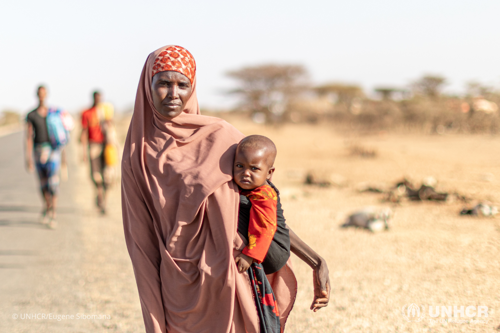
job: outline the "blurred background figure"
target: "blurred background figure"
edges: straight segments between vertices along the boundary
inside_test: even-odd
[[[93,92],[93,103],[92,107],[82,113],[81,121],[82,125],[81,141],[82,145],[82,156],[84,162],[90,161],[90,168],[91,178],[96,188],[97,193],[96,200],[96,205],[102,214],[106,214],[106,191],[112,182],[116,173],[114,168],[118,163],[118,152],[116,136],[113,124],[114,109],[111,103],[102,103],[102,94],[98,91]]]
[[[56,108],[49,108],[46,104],[47,90],[45,86],[41,85],[37,88],[38,105],[35,109],[28,113],[26,120],[25,153],[27,170],[32,173],[36,167],[38,177],[44,205],[40,219],[41,223],[53,229],[56,225],[56,212],[57,196],[59,184],[59,174],[61,163],[61,153],[64,146],[69,142],[69,132],[72,126],[72,119],[69,114]]]

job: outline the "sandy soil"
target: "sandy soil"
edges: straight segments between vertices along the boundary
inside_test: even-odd
[[[363,182],[386,183],[391,184],[405,176],[419,182],[425,177],[432,176],[438,180],[438,190],[459,192],[479,200],[489,200],[495,203],[500,202],[500,155],[494,153],[500,149],[500,139],[489,136],[449,136],[379,135],[362,137],[339,135],[326,126],[288,126],[276,129],[233,121],[234,125],[247,134],[263,134],[273,139],[279,148],[274,181],[282,192],[285,215],[289,224],[305,241],[313,246],[329,263],[332,286],[330,306],[316,314],[308,310],[311,300],[312,290],[310,269],[295,257],[294,262],[299,283],[298,299],[287,326],[289,332],[492,332],[500,325],[499,308],[500,304],[499,285],[500,224],[498,219],[463,217],[458,216],[462,203],[407,203],[391,208],[395,211],[391,231],[375,234],[362,230],[338,228],[349,213],[365,206],[387,206],[380,195],[356,192],[356,187]],[[473,318],[487,323],[433,323],[429,320],[428,306],[488,306],[489,318]],[[305,173],[311,170],[338,179],[345,183],[344,187],[321,188],[302,185]],[[409,322],[402,316],[402,307],[413,303],[423,307],[425,315],[420,322]],[[347,147],[353,141],[360,145],[376,150],[379,157],[370,159],[350,155]]]
[[[102,216],[96,209],[93,203],[94,194],[90,182],[88,167],[82,167],[78,170],[80,179],[85,182],[75,198],[81,207],[85,207],[82,218],[84,222],[82,229],[83,249],[83,262],[81,270],[84,276],[82,286],[85,290],[88,302],[87,308],[89,313],[94,313],[110,315],[112,319],[95,321],[95,329],[100,332],[143,332],[144,328],[139,300],[133,271],[124,240],[121,216],[120,185],[116,184],[111,188],[108,194],[108,211],[106,216]]]
[[[432,176],[438,180],[437,190],[455,191],[483,200],[499,203],[500,175],[500,139],[489,136],[447,136],[381,135],[360,137],[340,135],[327,126],[294,125],[276,129],[233,120],[233,124],[246,134],[262,134],[271,137],[279,147],[274,181],[281,191],[285,215],[290,226],[329,262],[332,286],[330,306],[316,313],[309,311],[312,294],[312,271],[294,256],[293,260],[299,284],[298,298],[287,325],[287,332],[493,332],[500,324],[500,297],[499,291],[500,271],[500,219],[459,217],[460,203],[406,203],[392,208],[395,212],[391,230],[376,234],[354,229],[338,229],[349,212],[367,206],[386,206],[379,195],[356,192],[357,184],[364,182],[391,183],[405,176],[419,182],[423,177]],[[111,314],[112,320],[99,323],[98,331],[133,332],[143,331],[142,317],[130,261],[124,244],[120,213],[119,187],[111,190],[108,217],[99,216],[88,199],[92,194],[88,183],[82,183],[81,204],[85,209],[83,232],[85,250],[83,271],[85,292],[92,301],[92,312]],[[409,322],[402,315],[402,307],[412,303],[423,306],[426,313],[429,306],[488,306],[490,316],[472,319],[488,321],[484,323],[432,323],[427,314],[418,322]],[[320,188],[302,185],[303,178],[308,170],[334,175],[345,183],[343,187]],[[369,159],[348,155],[347,144],[353,141],[376,150],[379,157]],[[88,182],[86,169],[77,170],[82,181]]]
[[[78,167],[72,171],[72,179],[78,183],[74,195],[74,199],[81,210],[83,225],[81,226],[82,250],[81,279],[80,288],[84,290],[87,301],[87,313],[103,314],[111,316],[110,320],[96,320],[92,322],[94,332],[144,332],[144,327],[141,309],[132,267],[125,243],[121,213],[120,181],[118,176],[108,192],[107,212],[105,216],[101,215],[95,206],[95,191],[90,179],[90,167],[85,163],[81,163],[81,146],[75,144],[71,152],[73,159],[79,162]],[[123,124],[119,129],[119,135],[124,139],[128,125]],[[119,173],[119,165],[115,172]],[[78,133],[79,129],[74,132]]]

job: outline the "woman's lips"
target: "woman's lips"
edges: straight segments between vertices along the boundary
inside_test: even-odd
[[[164,106],[165,107],[169,109],[173,109],[178,108],[181,106],[178,104],[173,103],[169,103],[167,104],[163,104]]]

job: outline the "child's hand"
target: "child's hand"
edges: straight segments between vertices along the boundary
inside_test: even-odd
[[[240,273],[244,272],[249,269],[250,265],[252,264],[254,259],[248,256],[241,253],[235,259],[236,264]]]

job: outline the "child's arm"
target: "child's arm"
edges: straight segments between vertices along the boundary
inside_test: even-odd
[[[313,270],[314,298],[310,308],[315,312],[323,307],[327,306],[329,301],[330,291],[329,270],[326,261],[317,253],[304,242],[289,228],[291,251],[299,257],[303,261],[309,265]]]

